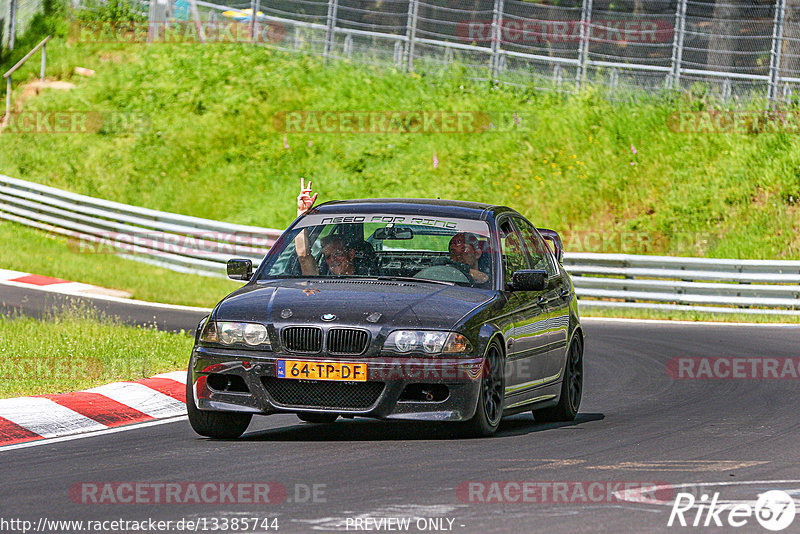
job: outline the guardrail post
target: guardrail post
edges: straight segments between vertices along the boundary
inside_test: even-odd
[[[499,63],[499,59],[502,52],[500,45],[502,39],[504,0],[494,0],[493,15],[491,34],[491,71],[492,81],[498,82]]]
[[[586,74],[586,69],[588,57],[592,7],[592,0],[583,0],[581,16],[581,27],[578,62],[579,60],[576,76],[576,91],[579,91]]]
[[[776,0],[770,63],[770,75],[768,89],[768,106],[773,109],[778,96],[778,88],[780,81],[780,69],[783,39],[783,30],[785,11],[785,0]]]
[[[326,30],[325,44],[323,52],[323,57],[326,62],[333,49],[335,40],[335,36],[336,20],[338,8],[338,0],[329,0],[327,17]]]
[[[671,61],[671,78],[668,87],[673,88],[680,88],[680,79],[685,29],[685,25],[687,4],[687,0],[679,0],[677,7],[674,28],[672,56]]]
[[[406,29],[406,50],[405,67],[408,72],[413,72],[414,53],[419,1],[417,0],[409,0],[408,15]]]

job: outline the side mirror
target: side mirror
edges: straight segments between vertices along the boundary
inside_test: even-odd
[[[557,232],[547,229],[537,229],[547,243],[551,246],[551,250],[559,263],[563,263],[563,255],[564,253],[562,240]]]
[[[253,265],[251,260],[247,259],[230,259],[227,263],[227,274],[230,279],[237,280],[246,281],[251,279],[253,274]]]
[[[546,289],[548,280],[548,275],[546,271],[542,270],[518,270],[513,273],[512,278],[511,291],[542,291]]]

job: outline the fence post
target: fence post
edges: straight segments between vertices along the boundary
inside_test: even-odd
[[[257,28],[257,24],[258,12],[260,9],[260,0],[251,0],[251,14],[252,12],[251,20],[249,26],[249,30],[251,42],[255,42],[258,29]]]
[[[677,5],[674,28],[673,45],[671,63],[671,81],[669,85],[670,88],[680,88],[680,74],[682,62],[683,45],[685,32],[685,25],[687,4],[687,0],[679,0]]]
[[[585,76],[586,66],[588,59],[592,6],[592,0],[583,0],[581,16],[581,28],[579,50],[578,65],[576,77],[576,91],[580,90],[581,84]]]
[[[336,20],[338,8],[338,0],[329,0],[328,7],[326,30],[325,44],[323,52],[323,57],[326,62],[333,49],[335,38],[335,34]]]
[[[203,25],[200,16],[199,11],[197,7],[196,0],[190,0],[190,5],[191,15],[194,20],[195,28],[196,32],[201,43],[205,43],[206,41]]]
[[[41,66],[40,73],[40,81],[44,81],[45,76],[46,60],[46,43],[45,43],[42,48]]]
[[[418,13],[419,0],[409,0],[408,15],[406,29],[406,52],[405,65],[408,72],[412,72],[413,70],[414,52]]]
[[[778,89],[780,81],[780,69],[783,39],[783,28],[785,12],[785,0],[776,0],[771,53],[770,64],[770,72],[768,92],[768,106],[774,110],[775,102],[778,97]]]
[[[9,22],[8,26],[9,30],[8,41],[8,45],[7,47],[9,51],[14,50],[17,16],[17,0],[10,0],[9,7]]]
[[[499,61],[499,57],[502,52],[500,45],[502,37],[503,22],[504,0],[494,0],[493,15],[491,34],[491,75],[493,81],[498,81]]]
[[[159,25],[166,22],[162,20],[159,20],[161,11],[159,4],[161,0],[150,0],[148,14],[148,34],[147,41],[148,43],[158,38],[159,30]]]

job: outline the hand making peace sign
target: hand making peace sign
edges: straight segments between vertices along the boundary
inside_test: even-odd
[[[301,178],[301,191],[297,198],[297,215],[300,216],[310,210],[317,198],[318,193],[314,193],[311,197],[312,185],[310,180],[306,188],[304,178]]]

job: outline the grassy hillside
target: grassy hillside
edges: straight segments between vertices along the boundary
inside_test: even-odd
[[[311,178],[322,199],[394,196],[457,198],[511,204],[538,224],[563,231],[568,250],[607,251],[752,258],[800,258],[800,139],[788,134],[737,135],[673,133],[666,124],[676,106],[703,110],[703,100],[656,104],[613,104],[590,92],[568,98],[469,82],[456,67],[443,76],[423,77],[343,63],[325,66],[317,59],[240,45],[85,45],[58,40],[48,48],[49,74],[78,84],[73,91],[48,90],[24,103],[24,109],[115,111],[142,114],[147,120],[137,128],[88,134],[8,134],[0,136],[0,173],[87,194],[149,207],[229,221],[281,228],[292,219],[299,177]],[[522,126],[499,133],[437,134],[290,134],[285,137],[273,127],[274,114],[293,110],[430,110],[515,112]],[[97,70],[93,78],[72,77],[75,65]]]

